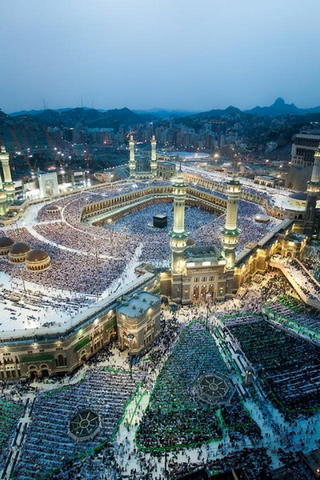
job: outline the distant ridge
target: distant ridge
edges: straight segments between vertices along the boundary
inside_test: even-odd
[[[19,118],[30,117],[34,120],[44,125],[73,127],[78,126],[100,128],[117,128],[120,124],[127,125],[135,125],[153,120],[157,118],[149,114],[138,114],[125,107],[120,109],[100,110],[85,107],[77,108],[69,108],[53,110],[49,109],[45,110],[36,110],[17,112],[10,116],[18,120]]]
[[[225,109],[214,109],[207,111],[191,115],[181,118],[176,118],[176,122],[182,122],[182,123],[186,122],[187,124],[199,121],[210,121],[215,119],[232,120],[238,119],[240,120],[250,115],[245,113],[239,109],[233,106],[229,106]]]
[[[285,103],[284,99],[282,97],[278,97],[272,105],[264,107],[257,106],[249,110],[246,110],[245,112],[253,115],[262,116],[269,116],[274,117],[282,115],[303,115],[313,113],[320,113],[320,106],[316,107],[303,109],[298,107],[293,103],[289,104]]]
[[[278,97],[271,106],[257,106],[251,109],[243,110],[231,105],[224,109],[213,109],[203,112],[195,112],[180,110],[172,110],[157,108],[146,110],[139,109],[131,110],[126,107],[118,109],[112,109],[108,110],[83,107],[40,110],[26,110],[15,112],[10,114],[11,117],[31,116],[44,120],[48,117],[52,121],[54,117],[64,123],[64,118],[70,119],[74,116],[78,118],[80,113],[82,118],[91,121],[101,123],[109,122],[112,117],[119,119],[124,120],[124,123],[130,122],[149,121],[163,119],[196,118],[200,119],[226,117],[226,118],[239,117],[243,115],[253,115],[263,117],[275,117],[283,115],[303,115],[320,113],[320,106],[309,108],[299,108],[294,103],[288,104],[282,97]]]
[[[132,110],[136,113],[141,114],[150,114],[162,119],[176,118],[183,117],[198,113],[197,111],[172,110],[163,109],[159,108],[152,108],[154,109],[142,110]]]
[[[215,119],[239,119],[239,120],[247,118],[251,116],[264,117],[276,117],[285,115],[298,116],[314,114],[320,114],[320,107],[308,108],[299,108],[294,104],[286,104],[283,98],[278,97],[272,105],[264,107],[257,106],[248,110],[243,110],[231,105],[224,109],[213,109],[208,111],[202,112],[184,117],[181,121],[202,121],[207,119],[209,121]],[[179,121],[178,117],[177,121]]]

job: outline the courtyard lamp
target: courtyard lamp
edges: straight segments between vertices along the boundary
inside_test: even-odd
[[[168,466],[168,454],[167,450],[163,450],[165,451],[160,455],[164,457],[164,478],[168,478],[169,477]]]
[[[134,340],[134,335],[130,333],[127,336],[127,338],[129,342],[129,356],[130,374],[131,379],[132,377],[132,358],[133,356],[131,352],[133,340]]]
[[[206,295],[206,329],[208,330],[209,313],[209,304],[211,297],[211,293],[208,292]]]

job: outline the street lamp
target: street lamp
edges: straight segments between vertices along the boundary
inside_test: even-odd
[[[206,329],[208,330],[209,311],[209,304],[211,296],[212,296],[211,293],[208,292],[206,295],[206,307],[207,311],[206,316]]]
[[[131,354],[132,344],[134,339],[134,335],[130,333],[127,336],[127,338],[129,342],[129,356],[130,374],[131,379],[132,377],[132,352]]]
[[[164,470],[165,478],[168,478],[169,476],[168,467],[167,469],[168,465],[168,453],[165,449],[163,456],[164,456],[164,461],[165,465],[164,466]]]

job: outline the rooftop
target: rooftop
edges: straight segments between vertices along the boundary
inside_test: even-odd
[[[291,194],[290,193],[289,198],[297,200],[307,200],[307,193],[303,192],[295,192]]]
[[[151,306],[159,302],[160,299],[159,296],[143,291],[132,297],[128,300],[124,302],[117,308],[117,312],[133,318],[141,315],[147,311]]]
[[[192,258],[197,259],[195,258],[200,259],[204,257],[212,257],[217,258],[218,254],[214,248],[213,246],[207,248],[203,247],[199,247],[195,246],[195,247],[188,248],[186,251],[186,255],[189,261]]]
[[[3,247],[10,247],[14,242],[11,238],[3,236],[4,237],[0,237],[0,248]]]
[[[29,262],[40,262],[46,260],[49,256],[46,252],[38,249],[33,249],[35,250],[32,250],[27,253],[26,260]]]

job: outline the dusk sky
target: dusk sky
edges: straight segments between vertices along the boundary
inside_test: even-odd
[[[132,0],[0,0],[0,63],[1,67],[0,88],[0,108],[6,112],[43,107],[44,100],[49,108],[70,107],[83,105],[98,108],[122,108],[148,109],[154,107],[195,110],[207,110],[232,104],[241,108],[270,104],[278,95],[303,107],[320,105],[320,0],[314,0]]]

